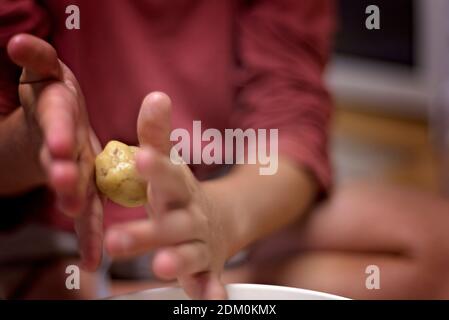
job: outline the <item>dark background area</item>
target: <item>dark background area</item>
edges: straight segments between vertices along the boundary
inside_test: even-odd
[[[396,63],[407,66],[413,67],[416,61],[416,57],[414,56],[415,36],[414,26],[415,22],[414,11],[416,8],[416,0],[339,0],[339,29],[336,40],[336,52],[342,54],[348,55],[359,58],[373,59],[388,62]],[[366,7],[370,5],[377,5],[380,10],[380,30],[368,30],[365,26],[365,21],[368,16],[365,12]]]

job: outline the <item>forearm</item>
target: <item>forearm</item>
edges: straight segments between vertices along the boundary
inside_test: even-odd
[[[219,211],[223,214],[229,215],[229,219],[223,220],[229,223],[231,245],[230,254],[235,253],[249,244],[299,219],[305,212],[315,198],[317,191],[317,186],[315,181],[309,173],[287,159],[280,158],[277,174],[273,175],[260,175],[257,165],[247,165],[237,166],[227,177],[202,183],[207,194],[218,203]]]
[[[22,108],[18,108],[11,114],[0,119],[0,196],[7,196],[26,191],[45,182],[45,177],[39,164],[38,153],[35,141],[40,137],[33,137],[29,132],[24,113]]]

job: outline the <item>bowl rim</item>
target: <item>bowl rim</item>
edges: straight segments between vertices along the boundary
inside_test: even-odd
[[[286,286],[272,285],[264,284],[242,283],[234,283],[226,285],[226,287],[239,288],[259,289],[263,288],[264,289],[272,289],[299,293],[311,295],[316,295],[320,296],[324,298],[324,297],[335,300],[351,300],[345,297],[324,292],[320,291],[313,290],[293,287]]]
[[[311,296],[311,300],[313,300],[312,297],[328,299],[329,300],[352,300],[349,298],[345,297],[324,292],[307,289],[293,287],[274,285],[263,284],[245,283],[233,283],[224,286],[228,289],[237,290],[242,288],[247,289],[259,290],[259,289],[283,291],[284,292],[292,292]],[[115,296],[108,297],[107,299],[118,300],[123,299],[127,297],[131,297],[138,294],[144,294],[148,292],[155,293],[159,292],[163,292],[175,290],[178,291],[183,289],[178,286],[167,286],[169,287],[152,288],[144,290],[127,293]],[[253,300],[251,299],[241,299],[244,300]]]

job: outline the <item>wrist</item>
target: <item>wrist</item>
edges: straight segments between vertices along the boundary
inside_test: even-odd
[[[213,210],[217,216],[225,245],[226,257],[229,258],[244,248],[246,243],[244,235],[244,225],[239,217],[242,217],[238,204],[232,197],[232,196],[220,180],[213,180],[211,181],[202,182],[202,187],[211,205]]]

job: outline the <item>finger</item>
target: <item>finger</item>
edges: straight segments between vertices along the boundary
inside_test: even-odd
[[[103,239],[103,210],[101,200],[97,194],[92,194],[89,205],[83,213],[82,215],[75,219],[75,229],[78,236],[81,259],[81,267],[89,271],[95,271],[100,264],[102,255]]]
[[[73,217],[80,212],[84,204],[80,195],[80,181],[81,173],[74,157],[76,153],[75,117],[72,111],[76,108],[77,101],[71,92],[59,83],[53,83],[45,87],[41,93],[36,110],[36,117],[43,131],[44,141],[41,160],[49,178],[50,183],[58,197],[58,207],[66,214]]]
[[[51,166],[52,163],[50,154],[48,149],[46,145],[42,145],[39,157],[42,168],[44,168],[44,170],[47,174],[50,172]]]
[[[50,44],[43,40],[29,34],[18,34],[10,39],[7,45],[7,52],[12,61],[23,68],[24,68],[21,79],[21,83],[35,82],[40,81],[54,79],[58,80],[61,79],[62,73],[59,63],[56,51]]]
[[[39,98],[36,110],[36,116],[43,132],[45,144],[47,145],[51,158],[72,159],[76,153],[75,147],[76,143],[76,136],[75,132],[76,122],[76,116],[74,111],[78,108],[76,97],[61,83],[52,83],[44,88]]]
[[[52,157],[49,151],[48,144],[43,144],[40,154],[40,158],[41,164],[47,175],[49,184],[53,189],[58,197],[58,202],[57,204],[60,210],[69,216],[74,217],[82,208],[83,203],[79,194],[79,190],[80,170],[75,161]],[[55,145],[53,142],[53,150],[55,149]],[[58,155],[62,155],[60,151]]]
[[[148,197],[152,199],[152,204],[157,212],[170,210],[183,207],[187,205],[191,199],[191,191],[188,186],[181,166],[172,164],[168,157],[164,156],[155,150],[149,147],[143,147],[136,155],[136,167],[143,178],[150,181],[151,185],[151,195]]]
[[[85,205],[87,198],[88,193],[91,192],[98,193],[94,180],[95,160],[95,156],[89,146],[84,146],[80,152],[77,161],[79,173],[79,179],[77,189],[77,194],[79,195],[80,203],[82,207]],[[87,141],[84,139],[79,139],[82,141]],[[94,188],[94,191],[90,190]]]
[[[224,300],[228,298],[228,296],[225,287],[222,282],[220,278],[219,274],[211,272],[211,273],[203,275],[204,277],[205,284],[203,288],[201,299],[216,300]]]
[[[94,132],[90,127],[89,129],[89,140],[92,146],[93,151],[95,155],[98,155],[102,150],[101,144]]]
[[[105,245],[108,252],[113,258],[123,258],[136,256],[163,246],[173,245],[192,240],[198,239],[201,235],[202,226],[194,221],[189,213],[184,210],[179,210],[163,216],[156,220],[133,221],[128,223],[112,227],[107,233],[105,239]]]
[[[188,296],[194,299],[223,300],[228,298],[227,293],[223,284],[220,279],[219,275],[214,272],[204,272],[192,276],[182,277],[179,280],[180,284],[184,289]]]
[[[167,280],[171,280],[183,276],[191,275],[197,273],[207,270],[210,263],[210,257],[203,241],[193,241],[172,247],[161,249],[156,254],[153,261],[153,272],[162,279]]]
[[[49,181],[51,186],[58,195],[63,194],[70,194],[76,186],[78,182],[78,176],[79,172],[78,168],[74,162],[70,161],[54,161],[50,167]]]
[[[138,118],[137,127],[138,138],[141,146],[149,145],[153,147],[163,154],[168,156],[170,148],[171,112],[171,100],[165,93],[159,92],[152,92],[145,97],[142,103]]]

